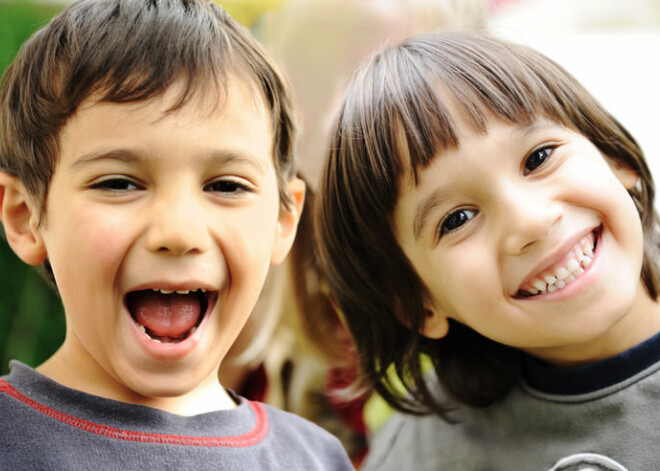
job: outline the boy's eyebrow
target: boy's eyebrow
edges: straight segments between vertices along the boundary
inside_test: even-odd
[[[127,163],[131,163],[141,159],[139,157],[136,153],[126,149],[114,149],[109,151],[104,150],[92,152],[84,154],[71,163],[70,167],[74,169],[80,167],[98,162],[109,160],[113,160]]]
[[[105,161],[117,161],[127,163],[133,163],[146,160],[153,160],[154,157],[128,149],[115,149],[111,150],[102,150],[82,155],[71,164],[71,168],[76,168],[85,166],[93,163]],[[211,151],[203,157],[207,164],[214,165],[224,165],[235,162],[247,164],[263,175],[268,171],[266,165],[262,160],[244,152],[231,150],[223,150],[219,151]]]

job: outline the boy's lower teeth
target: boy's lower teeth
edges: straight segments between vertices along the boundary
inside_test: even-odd
[[[126,306],[137,328],[151,341],[162,344],[176,344],[186,340],[194,333],[201,322],[208,307],[209,297],[214,296],[205,290],[186,291],[142,290],[128,293],[126,299]]]
[[[149,334],[146,329],[142,324],[136,323],[136,325],[141,332],[148,338],[153,341],[157,343],[166,344],[171,344],[178,343],[186,339],[196,331],[197,327],[194,327],[182,337],[176,338],[165,336],[157,336]]]

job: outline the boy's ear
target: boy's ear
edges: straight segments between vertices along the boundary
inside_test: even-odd
[[[617,178],[627,190],[632,190],[638,184],[640,180],[640,176],[626,163],[620,160],[608,158],[607,160],[613,172]]]
[[[306,187],[304,181],[299,178],[295,177],[288,182],[287,186],[288,192],[293,201],[293,206],[291,209],[281,208],[277,228],[275,243],[271,257],[271,265],[276,265],[282,262],[291,248],[295,238],[298,224],[301,216],[305,198]]]
[[[39,217],[38,210],[23,184],[19,179],[4,172],[0,172],[0,216],[8,243],[14,252],[27,264],[36,266],[42,264],[46,257],[45,246],[38,228],[38,221]]]
[[[426,337],[434,339],[440,339],[445,337],[449,331],[449,320],[447,316],[443,314],[440,310],[426,303],[425,312],[426,316],[421,333]]]

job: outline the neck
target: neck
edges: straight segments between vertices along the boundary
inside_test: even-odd
[[[528,350],[530,354],[544,361],[556,366],[573,366],[590,363],[612,357],[626,351],[650,338],[660,332],[660,301],[651,299],[642,282],[640,282],[634,301],[627,314],[621,318],[619,322],[598,337],[585,344],[568,345],[561,349],[554,349],[550,351],[539,349],[534,351]]]
[[[183,394],[174,396],[148,396],[140,394],[115,380],[108,381],[108,377],[100,378],[96,368],[92,368],[78,357],[67,356],[67,351],[63,346],[50,359],[35,369],[41,374],[69,388],[74,389],[93,395],[123,402],[159,409],[174,414],[184,416],[191,416],[221,410],[236,408],[236,403],[220,383],[216,373],[211,374],[193,389]]]

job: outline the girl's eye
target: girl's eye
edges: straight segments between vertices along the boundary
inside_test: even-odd
[[[124,178],[115,177],[106,179],[93,184],[90,188],[114,192],[123,192],[128,191],[139,190],[141,187],[135,183],[128,179]]]
[[[250,190],[247,186],[233,180],[218,180],[207,184],[204,188],[205,191],[234,194]]]
[[[555,147],[550,146],[546,146],[535,150],[528,156],[524,163],[524,171],[525,175],[526,175],[532,172],[542,165],[548,159],[549,159]]]
[[[445,234],[456,230],[462,226],[475,216],[476,216],[477,212],[476,210],[460,209],[449,214],[442,222],[440,227],[439,234],[441,236]]]

